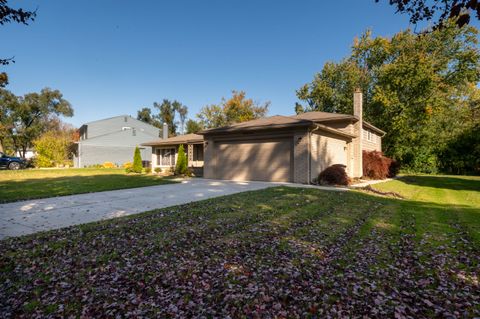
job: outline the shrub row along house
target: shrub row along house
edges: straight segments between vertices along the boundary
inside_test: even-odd
[[[176,156],[179,145],[186,145],[188,157],[188,166],[198,175],[203,173],[205,178],[236,180],[249,180],[309,183],[323,170],[333,164],[345,164],[348,177],[362,177],[362,150],[381,150],[381,141],[385,132],[364,121],[362,117],[362,93],[357,90],[354,94],[354,115],[320,112],[310,112],[292,116],[275,116],[202,131],[197,134],[191,134],[148,142],[141,145],[152,147],[152,168],[167,169],[175,165]]]

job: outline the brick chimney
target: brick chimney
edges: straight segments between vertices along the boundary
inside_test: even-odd
[[[168,125],[167,123],[163,123],[163,134],[162,138],[164,139],[168,139]]]
[[[353,153],[354,159],[352,175],[354,178],[363,177],[363,157],[362,153],[363,147],[362,143],[363,127],[363,95],[360,89],[358,88],[354,91],[353,102],[354,115],[358,120],[354,125],[354,135],[356,136],[353,140]]]
[[[364,120],[363,119],[363,95],[360,89],[358,88],[356,89],[355,90],[353,100],[354,111],[354,115],[359,118],[360,121]]]

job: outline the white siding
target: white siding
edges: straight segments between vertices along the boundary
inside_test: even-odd
[[[362,144],[363,150],[370,151],[380,151],[382,150],[381,145],[381,136],[369,129],[364,127],[362,131],[363,131],[362,138]]]

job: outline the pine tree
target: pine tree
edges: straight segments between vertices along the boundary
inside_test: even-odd
[[[177,164],[176,162],[175,173],[177,175],[182,175],[186,174],[188,169],[187,166],[187,158],[184,149],[183,145],[180,145],[179,150],[178,148]]]
[[[138,145],[135,149],[133,163],[133,172],[138,173],[142,173],[142,160],[139,148],[138,149]]]

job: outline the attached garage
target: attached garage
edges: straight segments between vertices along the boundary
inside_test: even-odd
[[[204,138],[204,178],[249,181],[265,181],[303,183],[308,184],[318,178],[318,174],[326,168],[334,164],[345,164],[347,174],[351,177],[361,177],[363,172],[362,161],[362,131],[365,125],[371,130],[382,135],[384,132],[363,121],[361,114],[361,93],[356,92],[354,96],[355,115],[320,112],[308,112],[292,116],[284,116],[278,115],[206,130],[199,132]],[[375,141],[381,142],[381,136]]]
[[[244,181],[249,180],[265,181],[288,182],[293,180],[293,140],[290,136],[289,138],[264,139],[233,141],[219,141],[215,143],[214,159],[215,163],[215,168],[214,170],[215,178],[231,180],[240,180]]]

